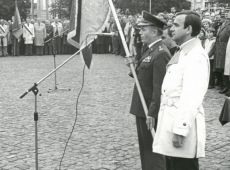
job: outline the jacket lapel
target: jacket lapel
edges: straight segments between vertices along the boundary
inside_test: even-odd
[[[180,51],[176,52],[169,62],[166,67],[167,68],[172,65],[174,64],[178,64],[179,60],[180,52],[182,51],[178,50]]]

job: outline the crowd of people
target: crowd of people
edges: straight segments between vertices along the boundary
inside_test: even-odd
[[[0,51],[0,56],[2,57],[10,55],[15,56],[25,55],[29,56],[36,55],[50,55],[55,54],[72,54],[75,49],[71,45],[67,43],[67,36],[69,28],[69,20],[65,19],[61,20],[57,18],[51,20],[47,20],[43,21],[39,18],[35,20],[28,18],[24,21],[22,21],[22,34],[18,39],[13,36],[12,31],[13,33],[12,26],[14,18],[13,16],[12,20],[7,21],[2,19],[0,21],[0,36],[1,40],[0,45],[1,46]]]
[[[36,20],[27,18],[25,21],[22,21],[23,29],[23,33],[19,40],[12,36],[12,25],[13,21],[0,20],[0,36],[1,40],[0,45],[0,56],[6,56],[10,55],[14,56],[25,55],[51,55],[55,53],[58,54],[73,54],[76,49],[67,42],[67,35],[69,30],[70,22],[67,18],[61,20],[57,18],[49,20],[42,21],[39,19]],[[226,15],[216,12],[209,13],[209,12],[200,13],[202,21],[202,29],[199,36],[203,46],[209,54],[211,66],[210,80],[210,84],[209,88],[213,88],[216,87],[220,92],[230,96],[230,83],[229,79],[230,73],[230,61],[229,52],[226,53],[228,40],[230,35],[230,14]],[[144,49],[139,32],[141,30],[136,26],[140,21],[142,16],[139,14],[131,15],[128,10],[124,11],[118,9],[117,11],[119,20],[125,36],[126,42],[129,48],[131,55],[136,57],[137,59],[141,57],[142,50]],[[104,31],[107,33],[113,33],[113,36],[109,37],[108,36],[104,37],[99,36],[93,43],[93,53],[111,53],[117,55],[126,56],[117,27],[113,17],[111,17]],[[177,11],[173,6],[170,13],[165,12],[158,13],[157,17],[167,24],[164,28],[162,38],[172,55],[177,47],[175,42],[170,38],[172,37],[170,29],[172,26]],[[53,36],[57,37],[52,40]]]

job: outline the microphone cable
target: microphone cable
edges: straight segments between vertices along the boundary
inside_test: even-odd
[[[76,112],[74,123],[72,129],[65,145],[65,146],[61,160],[59,164],[59,170],[61,170],[61,166],[64,158],[67,147],[72,135],[76,125],[78,113],[78,105],[80,96],[83,90],[84,85],[85,81],[85,65],[84,65],[82,73],[82,81],[81,88],[78,94],[76,103],[76,107],[75,114]]]

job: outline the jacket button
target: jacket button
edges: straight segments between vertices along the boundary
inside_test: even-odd
[[[183,126],[186,126],[186,123],[183,123]]]

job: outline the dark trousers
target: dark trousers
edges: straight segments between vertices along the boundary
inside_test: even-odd
[[[210,62],[210,75],[209,84],[210,86],[214,86],[215,84],[215,74],[213,70],[214,64],[214,60],[209,60]]]
[[[36,51],[36,55],[43,55],[43,46],[37,46],[35,47]]]
[[[150,131],[147,129],[146,120],[145,118],[137,117],[136,116],[136,121],[138,137],[140,153],[141,163],[142,166],[142,170],[166,170],[166,166],[165,157],[159,154],[155,153],[152,152],[152,147],[153,139]]]
[[[112,49],[113,47],[113,52],[112,53],[119,55],[120,53],[119,44],[120,46],[119,41],[119,37],[117,36],[113,36],[112,39],[112,47],[113,45]]]
[[[184,158],[168,157],[166,157],[166,160],[167,170],[199,170],[199,165],[198,158],[191,158],[193,159]]]
[[[33,45],[31,44],[25,44],[25,55],[30,56],[34,55],[33,54]]]
[[[47,55],[52,55],[53,53],[53,47],[52,43],[48,42],[50,43],[45,44],[44,49],[44,54]]]
[[[20,45],[18,41],[15,37],[13,37],[13,41],[12,44],[13,42],[12,47],[12,55],[15,56],[19,56],[20,51],[19,53],[19,47]]]
[[[54,38],[54,47],[53,48],[55,49],[53,49],[55,52],[55,54],[62,54],[62,39],[59,35],[58,37]]]

